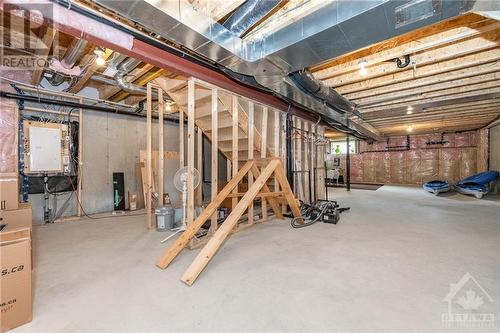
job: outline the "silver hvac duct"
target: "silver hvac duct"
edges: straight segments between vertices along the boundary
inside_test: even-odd
[[[230,15],[222,24],[226,28],[241,37],[246,32],[279,4],[282,0],[247,0]]]
[[[299,88],[289,76],[289,74],[370,45],[471,11],[485,13],[500,10],[500,0],[464,0],[460,1],[444,0],[371,0],[359,1],[345,0],[325,1],[325,5],[318,10],[256,41],[248,41],[211,19],[186,1],[128,0],[94,0],[99,4],[143,26],[153,32],[225,67],[236,73],[251,76],[262,86],[272,91],[276,94],[343,126],[348,126],[354,131],[362,130],[347,120],[342,113],[330,107],[317,98]],[[368,136],[377,136],[373,132],[365,131]]]
[[[132,94],[145,95],[147,94],[147,88],[139,86],[125,80],[126,75],[130,73],[134,69],[142,62],[133,58],[127,58],[117,66],[117,71],[113,79],[100,75],[92,75],[91,80],[105,84],[112,85],[116,86],[125,91]],[[164,100],[172,101],[170,97],[164,95]],[[156,91],[152,91],[152,96],[156,98],[157,96]]]
[[[74,39],[70,45],[67,49],[63,57],[60,62],[63,67],[67,69],[71,69],[75,64],[78,59],[82,56],[88,44],[87,40],[81,39]],[[56,72],[52,76],[49,81],[52,85],[57,86],[63,83],[65,79],[65,76],[61,74]]]

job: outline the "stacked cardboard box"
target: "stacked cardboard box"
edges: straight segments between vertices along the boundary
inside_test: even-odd
[[[0,311],[1,333],[30,321],[32,316],[32,284],[31,280],[32,268],[31,242],[32,212],[30,204],[18,203],[18,194],[17,179],[10,179],[1,178],[0,183],[0,201],[2,205],[0,211],[0,222],[2,226],[0,233],[0,283],[1,287],[0,302]]]

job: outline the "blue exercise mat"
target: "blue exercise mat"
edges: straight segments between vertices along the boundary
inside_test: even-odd
[[[432,180],[434,181],[430,181],[423,184],[423,189],[427,191],[436,195],[440,193],[443,193],[449,191],[451,187],[450,186],[448,182],[444,181],[436,180]]]
[[[471,176],[464,179],[455,185],[455,190],[460,193],[469,195],[473,195],[477,198],[481,199],[483,196],[489,192],[489,183],[499,180],[499,172],[495,171],[486,171]]]

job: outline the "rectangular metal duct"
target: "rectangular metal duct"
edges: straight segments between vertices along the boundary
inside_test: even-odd
[[[324,105],[321,101],[303,92],[286,78],[289,73],[317,64],[370,45],[441,21],[471,11],[491,12],[500,10],[500,1],[490,0],[369,0],[362,1],[342,0],[330,0],[327,5],[316,11],[258,41],[246,41],[192,6],[187,1],[135,0],[94,0],[99,4],[142,25],[153,32],[158,34],[238,73],[253,76],[259,84],[294,102],[344,126],[351,126],[342,114]]]

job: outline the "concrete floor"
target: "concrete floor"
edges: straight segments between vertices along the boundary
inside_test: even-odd
[[[443,327],[441,316],[447,309],[444,299],[451,283],[455,283],[467,272],[473,275],[494,301],[480,309],[495,313],[496,327],[484,330],[499,332],[500,311],[500,200],[494,196],[479,200],[457,194],[435,197],[416,188],[385,186],[376,191],[355,190],[348,193],[341,189],[331,190],[330,194],[352,210],[343,215],[338,225],[319,224],[299,230],[291,229],[287,222],[273,221],[236,233],[222,248],[191,288],[178,281],[198,251],[184,251],[167,270],[161,271],[153,265],[167,246],[159,243],[165,234],[145,230],[142,217],[120,217],[96,221],[72,222],[34,228],[35,267],[34,321],[12,332],[135,332],[170,331],[256,332],[285,331],[310,332],[331,331],[451,331]]]

